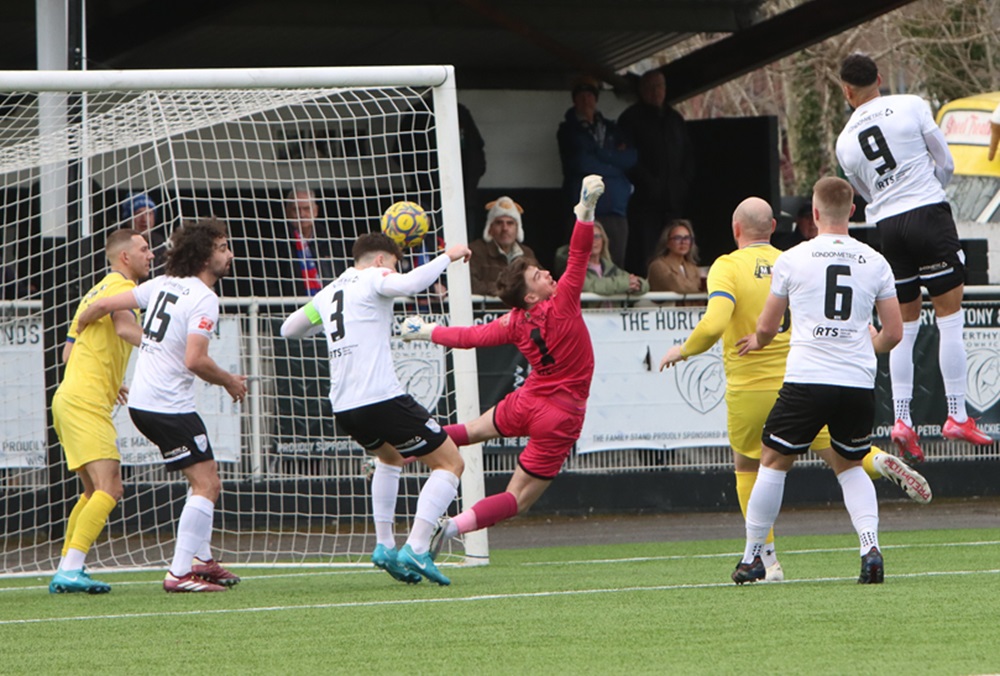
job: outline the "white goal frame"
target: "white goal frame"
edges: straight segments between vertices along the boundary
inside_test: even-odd
[[[431,87],[435,125],[442,231],[447,243],[466,242],[465,212],[454,67],[433,65],[372,67],[95,71],[6,71],[0,79],[1,92],[38,92],[40,109],[46,107],[46,95],[106,91],[269,89],[352,87]],[[449,354],[453,366],[455,413],[459,422],[469,422],[480,415],[476,350],[454,350]],[[42,229],[43,234],[64,234],[69,200],[67,182],[59,177],[66,168],[49,165],[39,175]],[[473,321],[470,279],[467,266],[451,265],[447,274],[449,322],[455,325],[471,325]],[[485,495],[482,449],[479,444],[460,448],[466,464],[459,496],[460,508],[465,510]],[[484,564],[489,562],[488,533],[484,530],[464,535],[465,564]],[[90,181],[80,181],[81,196],[75,200],[82,212],[77,219],[87,234]],[[261,386],[259,378],[250,378],[248,403],[252,407]],[[39,121],[39,137],[58,126],[58,121]],[[235,304],[252,308],[255,299],[235,299]],[[88,157],[78,157],[85,176]],[[21,307],[37,306],[37,300],[19,302]],[[0,301],[0,305],[18,307],[19,301]],[[51,97],[58,116],[59,96]],[[252,431],[243,438],[259,439]],[[251,429],[256,422],[256,416],[250,416]],[[65,335],[65,327],[59,327],[60,335]],[[246,363],[255,363],[252,354]],[[256,345],[251,335],[251,350]]]

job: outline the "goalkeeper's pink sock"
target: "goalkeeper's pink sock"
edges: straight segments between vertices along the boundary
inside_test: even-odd
[[[518,511],[517,499],[512,493],[503,492],[492,496],[489,496],[477,502],[469,509],[453,518],[453,522],[457,527],[459,534],[486,528],[517,515]]]
[[[469,434],[466,425],[462,424],[445,425],[443,429],[454,442],[458,446],[469,445]]]

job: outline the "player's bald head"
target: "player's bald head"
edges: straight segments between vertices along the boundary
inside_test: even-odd
[[[751,197],[742,201],[737,207],[733,215],[733,221],[740,224],[746,234],[754,238],[769,239],[773,224],[773,212],[771,206],[764,200],[758,197]]]

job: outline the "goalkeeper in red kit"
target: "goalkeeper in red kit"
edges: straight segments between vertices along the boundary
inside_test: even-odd
[[[474,444],[496,437],[526,436],[530,439],[518,459],[518,465],[504,492],[486,497],[453,518],[442,520],[433,538],[431,551],[436,554],[444,541],[457,535],[485,528],[528,510],[541,496],[559,472],[581,432],[594,369],[594,355],[590,336],[582,315],[580,299],[594,236],[594,208],[605,187],[600,176],[592,175],[583,180],[580,201],[574,209],[577,219],[571,238],[566,272],[557,283],[535,260],[517,257],[497,278],[498,296],[512,311],[487,324],[465,327],[448,327],[424,322],[417,316],[404,321],[403,340],[427,340],[451,348],[473,348],[515,344],[531,365],[531,372],[522,387],[507,395],[503,400],[472,422],[443,428],[458,445]]]

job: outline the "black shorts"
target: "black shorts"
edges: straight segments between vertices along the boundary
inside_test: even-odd
[[[808,449],[824,424],[829,427],[832,448],[840,455],[849,460],[860,460],[870,451],[875,409],[874,389],[829,385],[785,383],[780,390],[778,398],[765,423],[762,436],[762,444],[784,455],[804,454]]]
[[[173,414],[152,412],[129,408],[130,417],[136,428],[159,448],[167,471],[178,471],[201,462],[215,460],[204,423],[197,413],[189,413]]]
[[[417,457],[425,455],[437,449],[448,439],[448,435],[423,407],[407,394],[385,401],[335,413],[338,423],[368,452],[374,451],[385,443],[392,445],[401,455]]]
[[[950,206],[947,201],[917,208],[879,221],[877,227],[881,242],[881,251],[891,265],[896,284],[899,303],[912,302],[920,297],[920,287],[925,286],[932,297],[941,295],[965,283],[966,276],[965,259]]]

